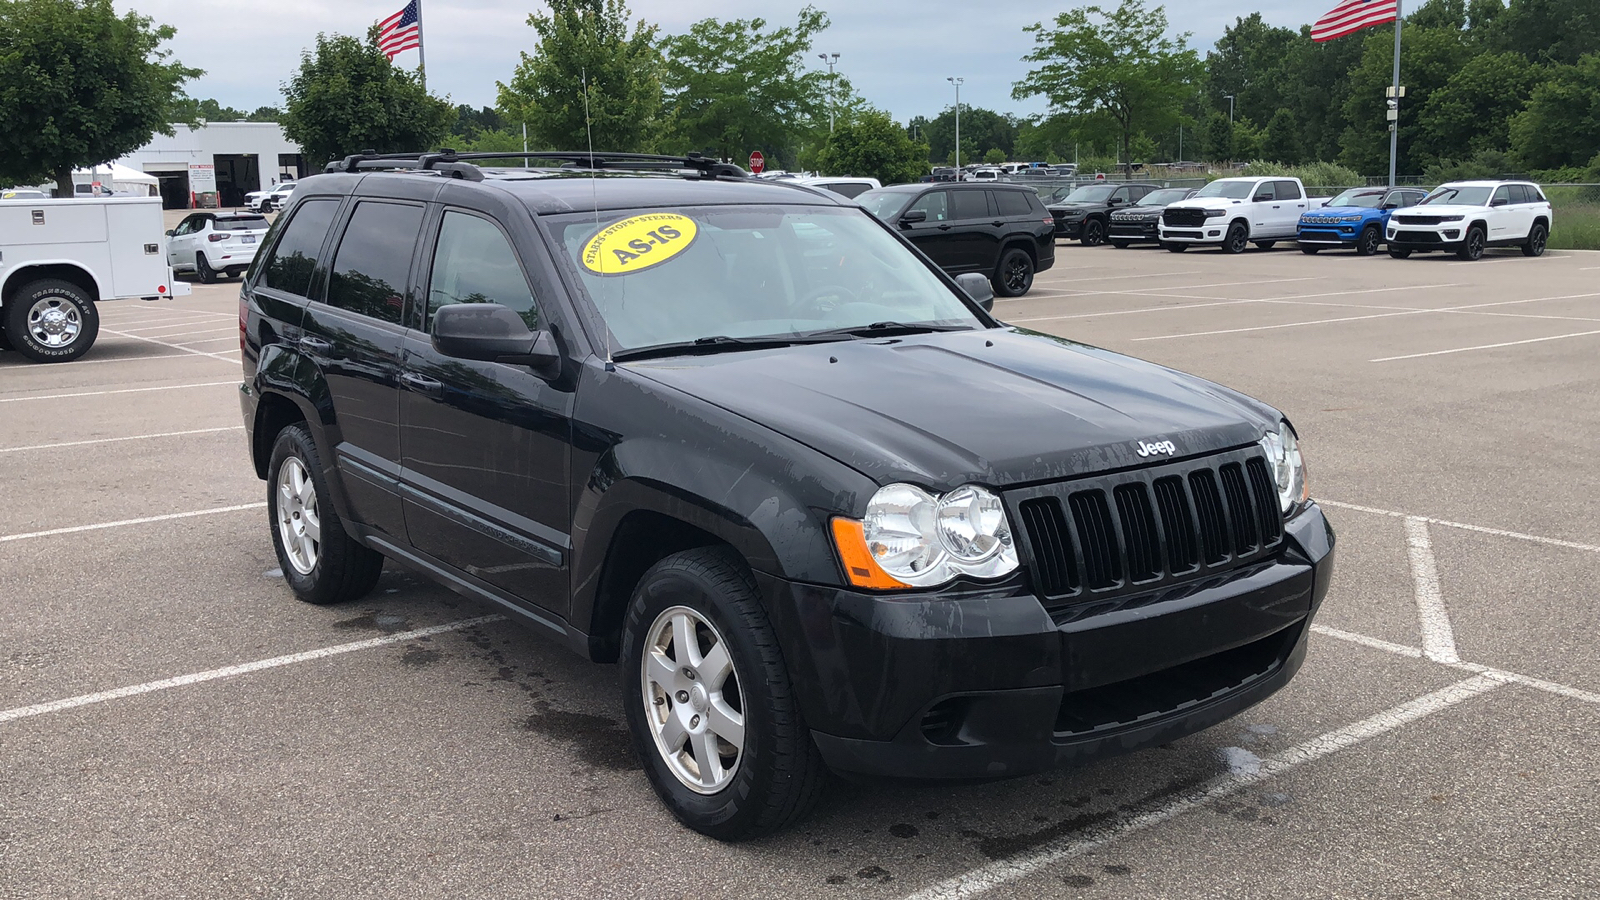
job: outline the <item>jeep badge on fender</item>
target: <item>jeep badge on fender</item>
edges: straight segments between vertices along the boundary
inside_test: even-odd
[[[1140,457],[1149,457],[1155,455],[1175,455],[1176,447],[1172,441],[1165,441],[1150,443],[1139,441],[1137,452]]]

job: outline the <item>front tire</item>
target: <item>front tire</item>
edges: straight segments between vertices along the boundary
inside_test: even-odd
[[[1407,259],[1411,256],[1412,252],[1411,250],[1399,249],[1390,248],[1388,252],[1391,257],[1395,259]]]
[[[67,362],[80,358],[91,348],[98,334],[98,311],[89,294],[77,285],[58,279],[40,279],[22,287],[7,298],[3,309],[5,334],[13,348],[34,362]]]
[[[1012,247],[1003,254],[995,274],[991,279],[996,294],[1003,297],[1018,297],[1024,295],[1030,290],[1035,274],[1034,262],[1028,252],[1018,247]]]
[[[1270,250],[1275,246],[1276,242],[1274,241],[1263,241],[1255,243],[1260,250]]]
[[[358,543],[347,534],[333,505],[313,438],[303,424],[287,426],[276,438],[269,465],[268,514],[274,548],[285,580],[301,600],[321,606],[363,598],[376,586],[384,564],[382,555]]]
[[[1168,251],[1174,253],[1183,253],[1188,247],[1188,245],[1183,243],[1165,243],[1161,245]]]
[[[1104,242],[1105,232],[1105,224],[1098,219],[1090,218],[1084,222],[1080,239],[1083,246],[1097,246]]]
[[[621,651],[622,688],[627,721],[648,780],[669,809],[685,826],[722,841],[744,840],[782,830],[808,814],[826,782],[826,769],[801,714],[781,651],[747,568],[727,548],[699,548],[670,555],[647,570],[635,589],[624,621]]]
[[[1381,244],[1381,234],[1378,226],[1367,226],[1358,237],[1355,247],[1356,253],[1361,256],[1371,256],[1376,254]]]
[[[1542,223],[1535,223],[1526,242],[1520,248],[1524,256],[1531,257],[1537,257],[1542,256],[1546,248],[1548,239],[1548,228]]]
[[[1485,249],[1485,236],[1482,228],[1476,225],[1469,228],[1463,241],[1456,253],[1458,259],[1469,261],[1476,261],[1483,256]]]
[[[1321,248],[1313,246],[1301,245],[1300,249],[1303,254],[1310,255],[1314,255],[1318,253]]]
[[[1248,228],[1244,222],[1235,222],[1230,225],[1221,248],[1224,252],[1231,254],[1241,254],[1247,249],[1249,234]]]
[[[1125,240],[1112,240],[1109,242],[1115,249],[1125,249],[1130,246],[1130,242]]]

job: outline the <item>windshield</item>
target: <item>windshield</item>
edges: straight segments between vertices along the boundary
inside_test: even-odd
[[[1065,196],[1061,202],[1098,203],[1105,202],[1118,187],[1114,185],[1092,185],[1078,188]]]
[[[861,194],[855,199],[862,206],[875,216],[886,221],[891,220],[898,216],[916,195],[912,192],[871,190]]]
[[[716,338],[796,338],[890,322],[944,330],[982,327],[982,323],[954,292],[879,224],[855,208],[751,206],[608,212],[597,223],[594,214],[571,214],[546,218],[580,276],[590,307],[610,330],[609,348],[616,351]]]
[[[1378,209],[1381,205],[1385,194],[1383,190],[1373,190],[1351,189],[1337,195],[1325,205],[1330,208],[1347,207],[1356,207],[1372,209]]]
[[[1487,206],[1493,189],[1491,186],[1459,186],[1445,185],[1438,188],[1420,202],[1424,205],[1449,205]]]
[[[1252,181],[1214,181],[1201,188],[1196,194],[1196,198],[1217,197],[1232,199],[1247,199],[1251,197],[1256,183]]]
[[[297,182],[291,182],[284,182],[279,184],[274,190],[277,191],[284,191],[293,190],[296,186]]]
[[[1141,206],[1164,206],[1184,199],[1188,193],[1188,189],[1177,188],[1179,189],[1167,189],[1154,191],[1141,198],[1136,205]]]

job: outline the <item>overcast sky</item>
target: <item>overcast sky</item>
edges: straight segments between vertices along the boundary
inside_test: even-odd
[[[1033,44],[1022,28],[1077,4],[1015,0],[815,0],[833,19],[814,50],[841,53],[839,67],[868,101],[904,121],[917,114],[934,115],[954,101],[946,76],[962,76],[962,102],[1023,115],[1042,112],[1043,101],[1017,102],[1010,98],[1011,85],[1027,72],[1021,60]],[[183,63],[206,70],[206,75],[188,86],[189,95],[245,110],[281,103],[280,86],[297,66],[300,52],[321,32],[360,34],[373,22],[398,10],[406,0],[276,0],[261,7],[196,3],[192,0],[136,0],[136,9],[179,32],[169,46]],[[509,79],[522,51],[532,48],[536,35],[525,23],[528,12],[545,5],[535,0],[424,0],[423,16],[430,88],[455,102],[482,106],[496,103],[496,81]],[[1222,0],[1183,0],[1167,4],[1174,33],[1193,32],[1192,46],[1208,50],[1234,18],[1259,8],[1269,23],[1295,28],[1309,23],[1336,4],[1337,0],[1258,0],[1241,4]],[[631,0],[632,13],[670,32],[682,31],[698,19],[761,16],[774,23],[791,23],[805,0],[741,2],[697,0]],[[414,68],[417,52],[408,51],[395,62]]]

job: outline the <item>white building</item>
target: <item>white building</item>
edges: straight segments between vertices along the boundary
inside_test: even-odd
[[[279,123],[209,123],[195,128],[174,124],[174,136],[156,135],[149,144],[115,161],[132,169],[158,177],[166,208],[185,208],[204,199],[195,196],[215,192],[218,206],[231,207],[243,205],[243,195],[305,174],[300,148],[287,139]]]

